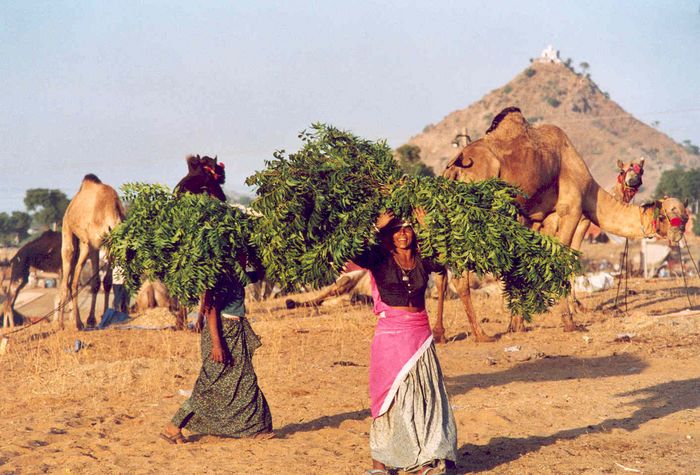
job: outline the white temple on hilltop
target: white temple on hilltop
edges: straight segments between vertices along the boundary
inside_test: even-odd
[[[562,62],[559,57],[559,51],[554,49],[553,45],[548,45],[542,52],[539,58],[535,58],[535,62],[561,64]]]

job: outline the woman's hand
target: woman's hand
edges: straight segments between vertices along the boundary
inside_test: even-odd
[[[200,312],[199,314],[198,312],[198,317],[193,329],[195,333],[201,333],[204,327],[204,324],[205,318],[204,314]]]
[[[226,365],[227,364],[234,364],[230,354],[225,346],[218,342],[212,342],[212,348],[211,359],[216,362]]]
[[[380,230],[387,226],[392,220],[395,217],[393,213],[394,212],[388,211],[387,212],[381,213],[377,218],[375,225],[376,226],[378,230]]]
[[[413,209],[413,214],[416,220],[421,226],[425,226],[425,219],[426,213],[424,209],[420,207]]]
[[[341,274],[342,273],[346,273],[358,270],[361,270],[362,268],[352,261],[348,261],[343,265]]]

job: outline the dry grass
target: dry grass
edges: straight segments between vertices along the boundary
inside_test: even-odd
[[[0,450],[0,473],[279,473],[360,473],[369,466],[367,368],[375,320],[368,306],[286,310],[281,300],[249,304],[251,323],[264,342],[255,356],[256,372],[271,407],[278,438],[264,443],[203,437],[187,446],[173,447],[159,441],[156,435],[182,402],[179,389],[191,389],[200,366],[198,335],[187,332],[108,329],[94,332],[56,331],[41,323],[11,337],[9,352],[0,357],[0,429],[4,442]],[[630,281],[629,314],[618,315],[609,307],[615,296],[614,289],[582,298],[590,310],[576,317],[587,331],[564,334],[557,315],[537,317],[528,333],[502,336],[497,343],[475,345],[468,337],[438,348],[458,424],[460,463],[458,473],[618,473],[615,462],[651,473],[690,473],[700,462],[699,392],[700,370],[700,316],[654,316],[683,310],[689,306],[677,280]],[[499,297],[476,294],[473,301],[487,333],[503,333],[509,318]],[[450,337],[469,330],[458,300],[447,301],[445,320]],[[694,305],[700,305],[700,285],[692,283]],[[620,333],[635,334],[629,341],[614,341]],[[78,353],[71,351],[78,338],[85,345]],[[504,347],[521,346],[521,352],[506,353]],[[434,311],[435,301],[429,301],[429,313]]]

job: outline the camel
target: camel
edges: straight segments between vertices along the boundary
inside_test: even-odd
[[[645,158],[641,158],[639,162],[631,162],[627,168],[621,160],[616,161],[619,171],[616,183],[611,193],[614,198],[619,201],[625,203],[631,203],[634,197],[643,183],[642,178],[644,171]]]
[[[621,160],[617,160],[617,166],[619,171],[616,182],[610,193],[617,201],[629,204],[643,183],[642,178],[645,160],[643,158],[638,162],[631,162],[627,168]],[[571,246],[573,249],[580,250],[584,238],[591,224],[591,220],[584,215],[577,226],[572,239]],[[556,235],[556,214],[554,213],[544,219],[541,225],[545,233],[549,235]],[[534,230],[539,230],[540,223],[532,225]]]
[[[8,281],[6,285],[6,298],[3,304],[3,326],[14,326],[14,306],[20,291],[27,284],[31,267],[47,272],[56,273],[61,273],[61,234],[50,230],[44,232],[40,236],[21,247],[9,262],[9,268],[7,274]]]
[[[180,180],[174,189],[174,193],[177,195],[187,192],[194,194],[206,194],[221,201],[226,202],[226,197],[221,185],[225,184],[225,168],[224,163],[217,161],[218,155],[213,158],[207,156],[201,157],[198,155],[190,155],[186,157],[186,162],[188,166],[188,174]],[[178,329],[184,328],[187,314],[187,309],[178,303],[174,304],[178,309],[176,318]],[[195,331],[201,331],[204,323],[204,316],[200,313],[198,320],[195,326]]]
[[[317,307],[334,298],[348,294],[351,302],[354,296],[366,302],[371,298],[371,294],[369,273],[365,268],[348,272],[340,275],[334,283],[323,288],[319,294],[315,298],[305,301],[298,301],[291,299],[287,299],[285,303],[288,309],[293,309],[299,307]]]
[[[221,186],[225,181],[225,173],[224,164],[217,161],[217,157],[212,158],[207,156],[201,157],[198,155],[190,155],[185,158],[188,166],[188,173],[175,187],[174,192],[178,195],[185,192],[189,192],[195,194],[200,194],[205,193],[218,199],[226,203],[226,197]]]
[[[545,124],[533,127],[527,122],[518,108],[511,107],[503,110],[496,116],[484,137],[469,144],[448,164],[443,174],[445,178],[468,182],[497,177],[508,183],[519,187],[527,196],[517,198],[521,207],[523,224],[556,237],[564,244],[571,246],[579,223],[585,217],[606,231],[630,238],[639,238],[652,236],[663,237],[677,243],[682,237],[688,217],[684,204],[672,197],[640,207],[619,202],[593,179],[588,168],[564,132],[556,126]],[[492,337],[485,335],[477,323],[469,292],[469,272],[458,279],[456,283],[476,341],[493,341]],[[566,332],[577,329],[569,312],[562,316]],[[444,328],[439,320],[434,324],[434,333],[438,341],[444,341]],[[509,330],[522,330],[522,318],[513,317]]]
[[[159,281],[150,281],[143,282],[135,298],[135,303],[130,310],[130,312],[139,314],[144,313],[147,309],[160,307],[167,308],[174,311],[177,303],[171,298],[167,289],[163,283]]]
[[[99,250],[107,233],[123,221],[125,214],[117,193],[113,188],[101,182],[99,178],[93,174],[88,174],[83,178],[80,189],[71,201],[64,215],[62,229],[62,280],[60,294],[60,304],[58,315],[59,324],[62,329],[64,325],[65,306],[70,298],[72,305],[72,316],[78,330],[84,328],[79,314],[77,294],[79,283],[79,276],[86,261],[89,257],[93,269],[99,269]],[[92,296],[90,311],[87,321],[88,326],[95,326],[95,309],[97,296],[100,286],[99,272],[94,272],[91,288]],[[106,264],[103,285],[105,293],[104,309],[108,308],[109,295],[111,288],[111,267],[108,259]],[[79,254],[75,259],[76,250]]]

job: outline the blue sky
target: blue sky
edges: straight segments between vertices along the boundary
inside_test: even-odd
[[[453,111],[465,107],[511,79],[550,43],[576,65],[585,60],[596,83],[626,110],[648,124],[658,119],[660,129],[678,141],[700,142],[700,0],[634,1],[387,1],[303,2],[299,1],[177,2],[141,1],[102,2],[14,0],[0,3],[0,211],[23,210],[24,190],[34,187],[59,188],[72,197],[85,173],[94,173],[114,187],[130,181],[158,182],[173,186],[186,172],[184,157],[189,153],[216,155],[227,165],[227,189],[246,192],[244,178],[263,166],[276,149],[294,150],[300,145],[296,133],[316,121],[327,122],[370,139],[386,138],[394,148]]]

